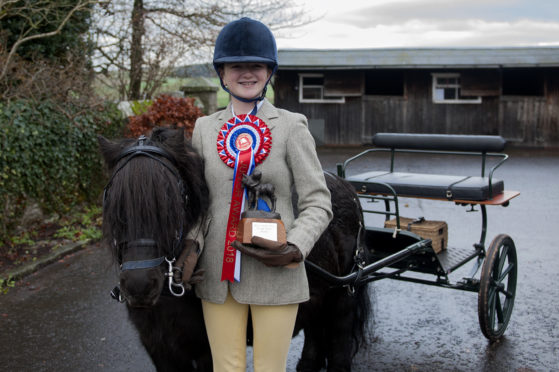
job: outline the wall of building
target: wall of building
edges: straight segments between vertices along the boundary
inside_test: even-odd
[[[324,125],[324,143],[332,145],[357,145],[369,143],[376,132],[429,133],[468,134],[501,135],[510,142],[530,146],[559,147],[559,69],[539,69],[543,86],[541,94],[529,95],[515,95],[515,87],[523,91],[522,72],[534,73],[525,70],[507,70],[504,75],[507,81],[517,85],[508,86],[503,96],[503,72],[497,69],[493,74],[498,80],[498,89],[483,96],[481,104],[437,104],[432,102],[432,73],[449,71],[469,74],[475,77],[476,73],[483,74],[484,70],[399,70],[402,75],[404,87],[400,95],[390,95],[366,94],[355,97],[346,97],[345,103],[300,103],[298,98],[299,78],[297,71],[279,71],[274,84],[275,104],[279,107],[302,113],[314,122],[319,121]],[[328,74],[328,71],[314,71]],[[525,84],[531,83],[529,78]]]

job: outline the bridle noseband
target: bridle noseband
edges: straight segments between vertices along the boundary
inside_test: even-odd
[[[104,189],[103,196],[103,204],[105,204],[109,189],[116,175],[134,158],[138,156],[146,156],[158,162],[164,166],[174,175],[178,182],[178,187],[181,193],[184,208],[186,209],[188,198],[182,179],[177,169],[176,160],[168,152],[161,148],[154,146],[144,144],[147,138],[143,135],[138,138],[137,144],[121,151],[116,161],[127,159],[113,173]],[[174,266],[173,265],[176,260],[176,253],[183,244],[183,223],[176,237],[171,259],[165,256],[151,259],[121,262],[121,271],[156,268],[164,262],[167,262],[167,270],[164,275],[168,278],[168,287],[171,294],[178,297],[185,295],[185,289],[181,281],[175,281],[174,277],[180,277],[180,275],[175,276],[174,273],[182,269]],[[152,247],[156,247],[157,243],[152,239],[139,239],[129,242],[121,242],[116,246],[130,245]],[[125,300],[118,286],[111,291],[111,296],[121,302]],[[162,156],[172,164],[170,165],[161,160],[158,156]]]
[[[169,291],[173,296],[180,297],[184,295],[186,291],[183,283],[179,281],[175,281],[175,273],[182,273],[181,269],[174,266],[175,258],[171,260],[164,256],[150,260],[127,261],[121,265],[121,271],[136,269],[141,269],[158,267],[164,260],[167,264],[167,270],[164,275],[168,278],[168,287]],[[126,301],[119,286],[115,286],[110,293],[112,298],[122,303]]]

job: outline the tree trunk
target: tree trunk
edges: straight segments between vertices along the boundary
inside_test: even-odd
[[[144,23],[144,5],[143,0],[134,0],[134,3],[132,13],[132,35],[130,53],[130,72],[129,79],[130,77],[128,100],[137,100],[141,99],[142,68],[143,64],[143,50],[142,39],[145,32]]]

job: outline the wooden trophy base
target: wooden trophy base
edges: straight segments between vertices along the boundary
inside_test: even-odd
[[[284,243],[286,243],[286,234],[285,227],[282,221],[278,219],[258,218],[242,218],[239,223],[237,233],[237,240],[245,244],[251,244],[251,240],[253,236],[259,236],[263,238]]]
[[[259,218],[242,218],[239,223],[237,234],[237,240],[245,244],[252,244],[251,240],[253,236],[258,236],[283,243],[287,243],[286,236],[286,232],[285,227],[281,219]],[[287,268],[295,268],[299,266],[298,261],[284,266]]]

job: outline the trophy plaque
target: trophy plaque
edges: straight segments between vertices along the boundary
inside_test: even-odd
[[[279,215],[280,214],[256,210],[257,211],[251,211],[249,210],[242,213],[237,232],[237,240],[245,244],[251,244],[251,240],[253,236],[258,236],[266,239],[284,243],[286,243],[286,234],[285,227]]]

